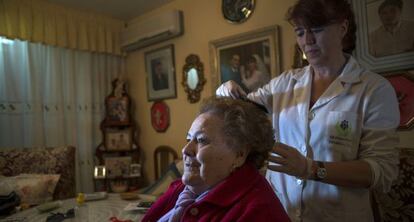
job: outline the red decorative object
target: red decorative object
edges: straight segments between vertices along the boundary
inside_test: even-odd
[[[114,216],[115,217],[111,217],[110,220],[112,222],[132,222],[132,220],[127,219],[129,220],[124,220],[118,219],[118,218]]]
[[[399,104],[400,114],[400,124],[399,129],[410,129],[414,124],[414,78],[408,73],[400,73],[387,76],[386,77],[390,82],[394,88],[396,92]]]
[[[157,101],[159,102],[154,102],[154,103],[151,108],[151,120],[153,128],[158,132],[165,132],[169,126],[170,120],[169,112],[169,108],[165,102],[161,101]]]

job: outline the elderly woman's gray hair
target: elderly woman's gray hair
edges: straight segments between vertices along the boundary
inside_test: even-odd
[[[264,165],[264,161],[268,158],[269,153],[274,145],[274,139],[273,129],[270,120],[265,112],[256,105],[250,102],[223,97],[215,98],[214,97],[207,100],[205,100],[200,110],[200,114],[209,113],[217,116],[223,120],[223,128],[216,130],[221,130],[225,136],[227,145],[236,151],[246,148],[249,152],[246,161],[251,162],[259,169]]]

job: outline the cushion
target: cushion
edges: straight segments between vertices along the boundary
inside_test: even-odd
[[[55,189],[59,179],[61,175],[53,174],[21,174],[21,175],[10,177],[0,177],[0,195],[6,195],[14,190],[20,198],[22,203],[30,205],[35,205],[47,202],[52,200]]]
[[[181,175],[178,169],[177,168],[175,163],[171,163],[173,164],[170,164],[168,170],[153,184],[148,187],[143,189],[140,193],[151,195],[158,196],[164,193],[168,188],[171,183],[181,177]]]
[[[52,147],[24,148],[20,149],[14,148],[0,148],[0,174],[7,176],[15,176],[26,173],[29,174],[57,174],[61,175],[54,194],[54,199],[65,199],[75,197],[76,192],[75,169],[75,148],[71,146],[63,146],[59,147]]]

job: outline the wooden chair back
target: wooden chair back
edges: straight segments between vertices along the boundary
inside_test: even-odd
[[[178,155],[176,151],[172,148],[168,146],[164,145],[157,147],[154,152],[154,161],[155,179],[159,179],[159,178],[162,174],[166,172],[170,164],[174,162],[177,158],[178,160]]]

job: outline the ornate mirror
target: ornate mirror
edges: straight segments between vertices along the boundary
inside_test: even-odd
[[[232,23],[241,23],[247,20],[250,16],[254,10],[255,2],[254,0],[222,0],[222,12],[225,19]]]
[[[196,103],[200,98],[200,94],[206,81],[204,77],[204,68],[198,56],[194,54],[190,54],[190,55],[186,57],[186,62],[183,68],[183,73],[182,84],[186,93],[187,93],[187,99],[188,99],[190,103]]]

